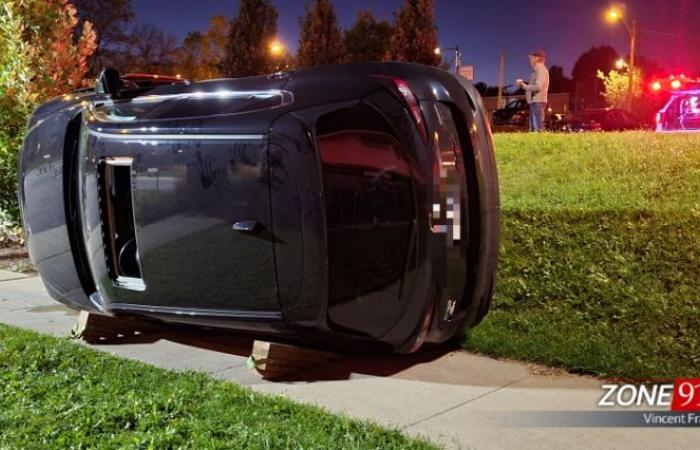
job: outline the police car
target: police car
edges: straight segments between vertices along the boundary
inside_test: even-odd
[[[671,98],[657,114],[656,119],[656,132],[700,132],[700,83],[697,79],[689,83],[683,83],[679,80],[675,80],[671,82]]]

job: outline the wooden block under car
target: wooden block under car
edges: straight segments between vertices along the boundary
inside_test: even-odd
[[[116,317],[81,311],[78,318],[78,322],[71,332],[72,337],[83,340],[88,343],[109,343],[121,341],[139,336],[143,336],[158,333],[160,330],[153,324],[140,320],[128,317]]]
[[[262,341],[254,341],[251,355],[248,362],[249,368],[253,369],[265,379],[277,379],[297,373],[303,370],[322,365],[339,358],[339,354],[312,349],[299,347],[291,345]]]

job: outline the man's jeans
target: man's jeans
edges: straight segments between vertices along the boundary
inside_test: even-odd
[[[535,103],[531,103],[529,106],[529,119],[530,131],[534,132],[538,132],[545,131],[545,111],[546,103],[539,102]]]

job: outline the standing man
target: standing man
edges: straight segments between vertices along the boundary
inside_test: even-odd
[[[528,84],[521,79],[517,80],[517,85],[525,90],[527,103],[529,104],[529,117],[530,131],[537,132],[545,131],[545,109],[548,101],[549,77],[549,71],[545,65],[546,57],[546,52],[540,49],[529,54],[529,59],[532,70],[531,78]]]

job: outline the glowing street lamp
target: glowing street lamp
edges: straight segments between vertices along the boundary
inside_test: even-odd
[[[270,43],[269,48],[270,53],[274,56],[280,56],[284,54],[285,48],[283,43],[276,39]]]
[[[616,23],[622,16],[621,12],[620,11],[617,7],[612,7],[607,11],[606,15],[607,19],[612,23]]]
[[[628,66],[624,59],[620,58],[615,62],[615,66],[618,70],[622,70],[626,67]]]
[[[436,47],[434,50],[434,54],[437,56],[442,56],[443,51],[455,51],[455,73],[459,74],[459,69],[461,65],[461,53],[460,48],[457,44],[457,46],[450,48],[446,48]]]
[[[627,105],[629,110],[631,111],[633,107],[633,92],[636,57],[636,52],[637,32],[638,32],[636,20],[628,21],[622,11],[619,7],[613,6],[606,13],[607,20],[611,23],[616,23],[621,22],[625,25],[630,37],[630,57],[628,75],[629,84],[628,85],[628,94]]]

